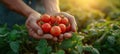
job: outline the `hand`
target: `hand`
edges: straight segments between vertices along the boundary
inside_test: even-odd
[[[53,36],[49,34],[43,34],[43,32],[41,28],[41,27],[38,26],[36,22],[39,20],[41,15],[38,13],[32,13],[32,15],[31,13],[26,21],[26,26],[28,30],[30,36],[31,36],[36,39],[41,39],[42,38],[49,39],[53,39]]]
[[[64,39],[69,38],[72,36],[72,32],[75,32],[76,30],[76,26],[77,26],[74,16],[71,15],[65,12],[61,12],[54,15],[63,15],[68,18],[69,22],[70,20],[71,27],[71,31],[70,32],[66,32],[66,33],[60,35],[58,40],[61,41]]]
[[[72,32],[75,32],[76,30],[76,25],[77,27],[75,20],[75,18],[71,15],[67,13],[63,12],[55,14],[57,15],[61,15],[61,14],[68,18],[68,19],[70,22],[72,28],[71,29],[72,31],[62,34],[57,38],[58,37],[54,37],[50,34],[44,34],[41,28],[41,27],[38,26],[36,22],[39,20],[41,15],[39,14],[35,14],[33,13],[32,15],[31,13],[26,22],[26,26],[28,30],[30,36],[31,36],[36,39],[42,39],[40,38],[48,39],[56,41],[61,41],[67,38],[70,38],[72,36]]]

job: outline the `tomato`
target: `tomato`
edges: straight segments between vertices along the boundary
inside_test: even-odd
[[[61,17],[60,16],[56,16],[56,18],[55,19],[57,24],[59,24],[61,21]]]
[[[42,30],[46,33],[50,32],[51,28],[51,25],[48,23],[46,23],[42,25]]]
[[[42,27],[41,26],[42,24],[43,26],[44,22],[39,20],[37,22],[38,26]]]
[[[59,26],[61,29],[62,33],[66,32],[66,26],[63,24],[59,24]]]
[[[48,23],[50,20],[50,16],[46,14],[45,14],[41,16],[41,20],[44,22]]]
[[[51,23],[54,24],[59,24],[61,21],[61,17],[59,16],[51,16],[50,19],[51,19]]]
[[[52,24],[56,22],[54,21],[56,21],[54,16],[50,16],[51,22]]]
[[[61,34],[61,30],[59,26],[53,26],[50,31],[50,32],[52,35],[57,37],[58,36]]]
[[[52,26],[51,20],[50,22],[49,20],[49,24]]]
[[[69,22],[67,18],[65,17],[61,19],[61,24],[67,24]]]
[[[66,28],[66,30],[67,32],[71,30],[71,25],[69,23]]]

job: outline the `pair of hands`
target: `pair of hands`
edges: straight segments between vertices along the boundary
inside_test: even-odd
[[[65,12],[61,12],[59,13],[54,14],[57,15],[63,15],[68,18],[69,22],[70,20],[71,27],[71,31],[69,32],[63,33],[65,34],[59,34],[61,35],[57,38],[58,37],[54,37],[50,34],[44,34],[41,28],[41,27],[38,26],[36,22],[39,20],[41,15],[38,13],[34,13],[30,14],[27,20],[26,21],[26,26],[28,30],[30,36],[32,36],[34,38],[39,40],[40,39],[44,38],[45,39],[49,39],[55,41],[61,41],[67,38],[70,38],[72,36],[72,32],[75,32],[76,30],[76,26],[77,26],[74,16],[71,15]]]

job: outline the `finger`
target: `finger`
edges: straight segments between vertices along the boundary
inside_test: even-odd
[[[31,31],[32,33],[32,29],[28,29],[28,33],[31,37],[32,36]]]
[[[36,20],[38,20],[40,19],[36,17],[35,19],[34,16],[30,16],[26,21],[26,23],[25,23],[27,28],[29,29],[30,26],[33,30],[34,30],[40,35],[44,34],[43,33],[42,29],[37,25]]]
[[[72,33],[70,32],[66,33],[64,33],[63,36],[65,39],[71,38],[72,37]]]
[[[63,34],[60,34],[59,39],[62,40],[63,38]]]
[[[33,33],[30,33],[34,31],[33,30],[29,25],[28,23],[26,26],[28,30],[29,35],[32,36],[33,36]]]
[[[57,42],[58,38],[57,37],[53,37],[53,41]]]
[[[61,42],[63,41],[63,34],[60,34],[58,41]]]
[[[30,27],[34,30],[40,35],[44,34],[43,33],[42,29],[40,29],[42,28],[38,26],[36,22],[31,22]]]
[[[41,37],[42,36],[40,36],[33,31],[31,31],[33,30],[29,31],[30,35],[34,38],[39,40]]]
[[[50,34],[44,34],[42,38],[49,39],[53,39],[53,36]]]

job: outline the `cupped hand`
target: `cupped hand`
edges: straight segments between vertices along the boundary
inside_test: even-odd
[[[76,28],[77,24],[76,25],[75,17],[65,12],[61,12],[54,15],[62,15],[66,17],[67,17],[70,22],[71,26],[71,31],[70,32],[66,32],[66,33],[60,35],[58,40],[61,41],[65,40],[63,39],[67,39],[71,37],[72,37],[72,33],[75,32],[76,32]]]
[[[40,26],[38,26],[37,21],[40,20],[40,16],[42,16],[38,13],[34,13],[30,14],[26,21],[26,26],[28,30],[29,35],[36,39],[38,39],[38,40],[42,38],[47,39],[53,39],[53,36],[50,34],[44,34]]]
[[[38,13],[34,13],[30,14],[27,20],[26,21],[26,26],[28,30],[30,36],[31,36],[36,39],[38,39],[38,40],[42,38],[47,39],[49,39],[55,41],[61,41],[65,39],[70,38],[72,36],[72,32],[75,32],[76,30],[76,26],[77,26],[74,16],[73,16],[69,14],[64,12],[61,12],[54,15],[63,15],[68,18],[69,22],[70,20],[71,27],[71,31],[69,32],[63,33],[65,34],[60,34],[60,36],[59,37],[55,37],[50,34],[44,34],[40,26],[37,25],[39,24],[35,23],[39,20],[40,20],[40,16],[42,16]]]

